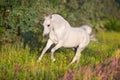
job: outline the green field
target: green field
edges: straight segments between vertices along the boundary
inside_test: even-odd
[[[50,52],[48,51],[45,55],[40,63],[37,63],[37,59],[40,54],[36,51],[30,53],[30,49],[29,46],[26,46],[24,50],[20,45],[16,44],[8,44],[2,47],[0,51],[0,80],[104,80],[102,79],[111,80],[118,80],[120,77],[120,53],[120,33],[116,32],[106,32],[100,31],[96,34],[97,36],[98,42],[93,42],[91,41],[87,48],[82,52],[82,56],[81,56],[79,64],[74,64],[68,67],[67,65],[69,64],[72,59],[74,55],[74,52],[70,49],[68,49],[62,48],[55,52],[55,56],[56,60],[57,61],[53,62],[50,60]],[[40,48],[43,48],[42,44]]]

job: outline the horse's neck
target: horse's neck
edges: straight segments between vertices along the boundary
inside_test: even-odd
[[[52,21],[53,29],[54,27],[53,32],[56,34],[57,38],[62,38],[67,31],[68,33],[69,28],[71,28],[70,24],[67,22],[69,21],[67,21],[63,18],[58,18],[57,20],[56,16]]]
[[[52,20],[52,23],[56,25],[57,26],[56,24],[62,25],[60,27],[64,26],[69,27],[70,27],[70,26],[69,22],[62,17],[63,16],[57,15],[58,16],[55,15]]]

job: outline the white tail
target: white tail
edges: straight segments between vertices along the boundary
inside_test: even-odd
[[[81,28],[87,32],[90,36],[90,40],[93,41],[97,42],[98,41],[95,37],[95,36],[92,32],[92,27],[91,26],[84,24],[86,25],[81,25],[80,28]]]

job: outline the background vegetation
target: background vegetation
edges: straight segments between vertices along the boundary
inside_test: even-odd
[[[0,0],[0,79],[3,80],[38,80],[109,80],[119,80],[120,78],[120,1],[118,0]],[[67,67],[68,63],[73,59],[74,53],[71,49],[63,49],[65,48],[60,49],[56,52],[55,57],[57,59],[55,63],[51,63],[50,59],[49,50],[43,59],[41,63],[37,63],[36,61],[45,44],[47,40],[43,40],[42,36],[43,26],[42,27],[43,20],[43,16],[47,15],[48,14],[54,14],[52,13],[57,13],[61,15],[73,26],[79,26],[82,24],[88,24],[92,26],[95,33],[98,40],[98,43],[94,42],[90,42],[89,46],[82,52],[82,57],[81,55],[80,63],[76,66],[74,63],[71,67]]]

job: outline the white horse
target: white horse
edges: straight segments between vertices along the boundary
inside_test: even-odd
[[[47,15],[49,16],[45,17],[45,20],[43,24],[44,27],[43,36],[44,37],[49,34],[49,38],[45,48],[43,50],[40,57],[38,58],[38,62],[41,61],[42,58],[45,53],[50,47],[52,44],[56,44],[56,45],[53,49],[52,47],[51,54],[51,60],[54,61],[55,61],[54,54],[55,51],[61,47],[76,48],[76,50],[77,48],[76,53],[73,59],[70,64],[74,63],[75,62],[79,63],[80,55],[81,57],[81,52],[83,51],[90,41],[90,38],[89,33],[82,28],[79,27],[75,28],[71,27],[69,23],[61,16],[57,14],[53,14],[51,15]]]

